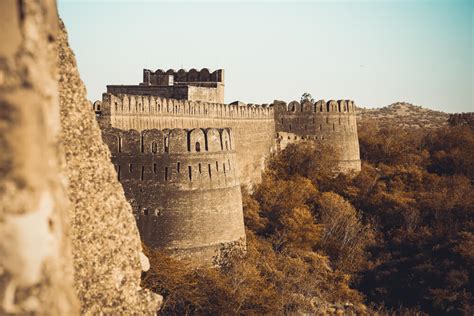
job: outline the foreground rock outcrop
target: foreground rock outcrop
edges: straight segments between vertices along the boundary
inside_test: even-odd
[[[59,25],[55,0],[20,1],[6,0],[0,2],[0,26],[2,30],[0,45],[0,293],[0,314],[76,315],[80,314],[156,314],[161,297],[139,288],[141,267],[141,246],[136,224],[108,158],[108,149],[102,143],[98,126],[85,98],[85,89],[79,77],[74,57],[68,46],[64,28]]]
[[[86,98],[86,91],[79,76],[74,55],[68,45],[67,35],[62,22],[58,40],[59,64],[60,77],[59,81],[61,126],[61,138],[64,144],[67,174],[69,181],[68,194],[72,203],[71,213],[72,225],[72,239],[75,273],[75,286],[81,302],[82,312],[96,314],[100,312],[109,313],[128,313],[141,314],[157,312],[157,296],[148,291],[139,290],[141,269],[139,257],[141,242],[131,208],[125,198],[122,187],[117,179],[116,173],[109,159],[110,154],[106,145],[102,142],[100,130],[89,102]]]

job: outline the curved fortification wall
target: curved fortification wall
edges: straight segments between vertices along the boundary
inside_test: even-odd
[[[159,130],[160,129],[124,130],[113,128],[104,128],[102,134],[112,154],[112,160],[127,197],[133,208],[142,239],[148,245],[155,248],[166,248],[172,250],[175,255],[188,256],[196,261],[209,263],[223,245],[245,243],[245,237],[238,167],[235,155],[235,141],[230,128],[217,129],[213,128],[205,129],[197,128],[188,130],[179,128]]]
[[[339,149],[341,154],[339,166],[342,171],[347,171],[352,170],[357,171],[361,171],[361,164],[357,131],[355,107],[354,102],[349,100],[329,101],[320,100],[314,103],[307,101],[302,104],[296,101],[288,103],[281,101],[274,101],[273,105],[275,116],[275,126],[277,134],[277,142],[281,144],[289,143],[303,139],[310,139],[328,142],[335,146]]]
[[[254,105],[222,104],[161,98],[157,96],[147,95],[113,94],[107,93],[103,95],[100,119],[102,127],[112,127],[125,130],[132,129],[143,131],[147,129],[183,128],[187,129],[212,127],[221,128],[231,128],[234,134],[235,140],[234,144],[237,158],[239,165],[238,169],[241,183],[246,184],[259,183],[265,160],[274,147],[275,137],[275,125],[273,108],[265,105]]]

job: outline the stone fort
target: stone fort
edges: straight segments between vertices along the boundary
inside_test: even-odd
[[[340,153],[334,166],[341,171],[359,171],[361,167],[354,101],[347,100],[288,102],[278,101],[260,105],[237,102],[224,104],[224,70],[220,69],[212,72],[205,68],[200,70],[143,70],[143,81],[137,85],[108,85],[101,101],[94,102],[93,107],[101,127],[103,140],[109,147],[118,178],[123,186],[126,196],[133,208],[142,239],[148,245],[154,248],[169,249],[174,255],[189,257],[200,263],[209,264],[223,247],[231,245],[245,246],[245,238],[240,185],[250,186],[259,182],[267,159],[272,152],[283,149],[287,144],[307,140],[326,142],[336,147]]]

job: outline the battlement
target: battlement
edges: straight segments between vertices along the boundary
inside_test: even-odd
[[[356,107],[353,100],[330,100],[326,102],[325,100],[320,100],[313,103],[308,100],[301,104],[297,101],[294,101],[287,103],[283,101],[279,101],[275,100],[273,104],[275,111],[282,112],[308,112],[319,113],[317,112],[326,113],[355,113]]]
[[[115,128],[106,128],[102,131],[104,142],[108,145],[112,155],[119,154],[128,154],[132,155],[147,154],[161,155],[166,154],[197,153],[226,152],[234,152],[234,140],[230,128],[210,128],[204,129],[200,128],[190,129],[166,129],[162,130],[156,129],[149,129],[141,132],[134,130],[123,130]]]
[[[264,119],[273,118],[273,107],[269,105],[257,105],[251,104],[247,105],[214,103],[199,101],[178,100],[151,95],[117,94],[104,93],[102,103],[102,114],[112,116],[144,116],[148,115],[159,116],[180,116],[216,118],[228,118],[237,119],[260,118]]]
[[[154,72],[148,69],[143,69],[143,82],[140,84],[147,85],[162,85],[185,84],[196,85],[202,83],[215,83],[224,84],[224,69],[219,69],[212,72],[208,69],[204,68],[199,71],[193,68],[188,71],[184,69],[175,70],[173,69],[169,69],[166,71],[159,69]]]

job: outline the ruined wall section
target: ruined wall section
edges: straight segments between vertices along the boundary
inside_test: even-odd
[[[239,169],[240,180],[245,184],[259,183],[265,160],[274,146],[275,136],[275,126],[273,108],[269,106],[243,105],[231,105],[168,99],[147,95],[109,94],[103,94],[102,109],[100,120],[104,127],[109,126],[125,130],[134,129],[139,131],[155,128],[159,129],[174,128],[206,128],[210,126],[218,128],[232,128],[235,140],[235,147]]]
[[[328,142],[335,146],[340,150],[341,156],[339,163],[341,170],[346,171],[351,170],[360,171],[361,167],[356,120],[355,105],[351,100],[327,101],[321,100],[314,103],[308,101],[301,104],[295,101],[288,103],[281,101],[273,101],[277,138],[277,142],[282,148],[288,143],[295,142],[305,139]]]
[[[231,130],[227,128],[219,129],[147,129],[142,131],[105,128],[103,132],[103,139],[109,146],[118,177],[133,208],[143,242],[152,247],[170,249],[175,255],[188,257],[201,263],[210,263],[223,244],[244,243],[245,237],[240,186],[234,147],[235,143]]]

